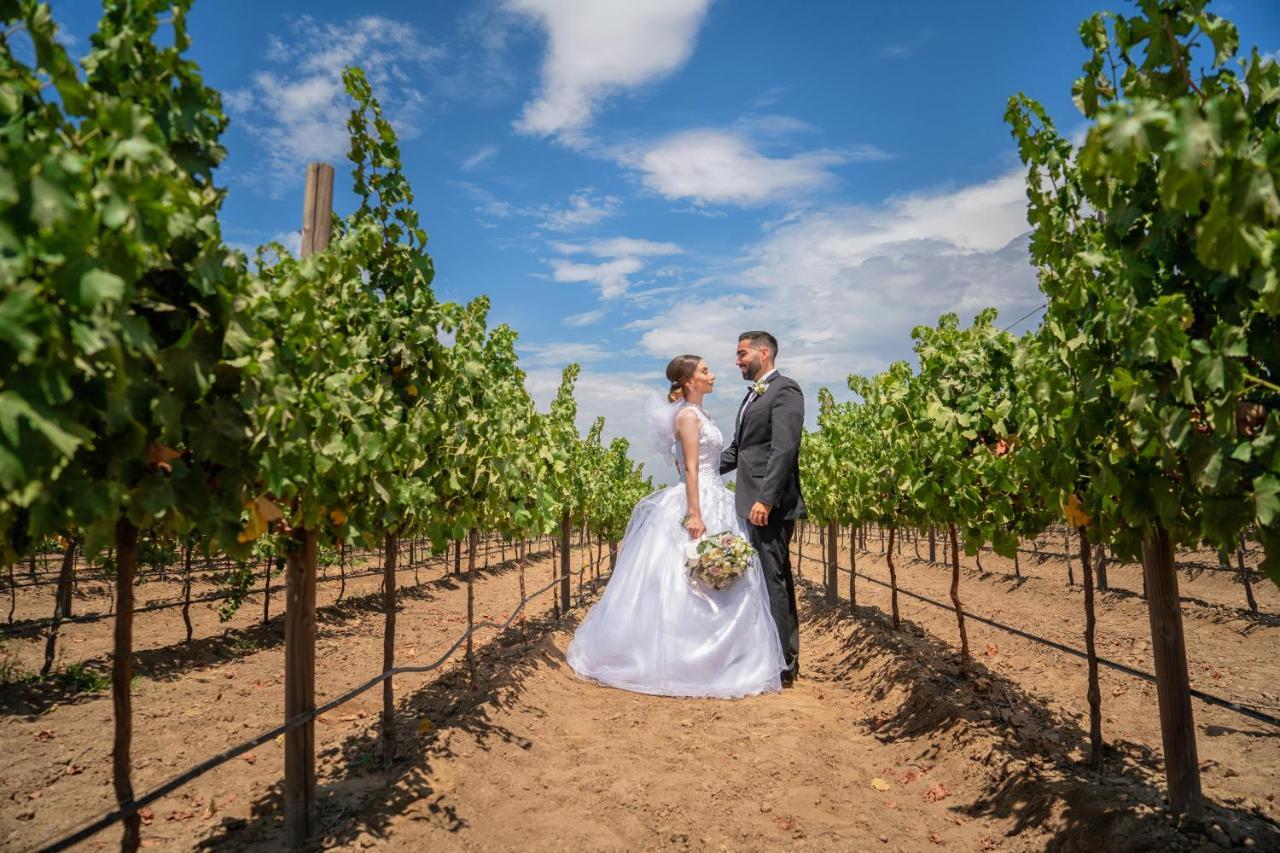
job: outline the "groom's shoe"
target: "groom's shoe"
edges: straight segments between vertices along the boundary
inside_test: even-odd
[[[781,675],[781,683],[784,688],[788,688],[793,687],[798,676],[798,672],[788,671],[784,671]]]

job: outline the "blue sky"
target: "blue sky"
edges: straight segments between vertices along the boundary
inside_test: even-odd
[[[1003,116],[1007,97],[1021,90],[1043,102],[1064,131],[1081,127],[1069,90],[1085,56],[1076,34],[1080,20],[1105,7],[1132,13],[1132,5],[1113,2],[765,2],[761,0],[475,0],[461,3],[197,0],[190,21],[194,55],[210,84],[222,90],[232,123],[224,140],[231,153],[218,178],[230,191],[223,215],[225,236],[248,250],[269,238],[296,243],[306,161],[328,159],[345,174],[345,101],[338,76],[344,64],[362,64],[402,136],[403,154],[437,266],[436,290],[446,299],[493,298],[492,320],[516,327],[531,391],[545,407],[566,361],[579,360],[581,420],[608,417],[607,437],[626,434],[658,479],[670,479],[641,436],[644,393],[665,387],[661,372],[671,355],[702,353],[722,379],[709,408],[727,426],[744,389],[731,361],[738,331],[767,328],[781,338],[780,368],[802,382],[813,410],[820,385],[842,388],[848,372],[873,372],[910,353],[910,328],[952,309],[965,321],[989,304],[1009,323],[1042,304],[1026,254],[1023,179]],[[1234,0],[1210,8],[1239,25],[1243,44],[1275,55],[1280,48],[1280,5],[1271,0]],[[53,2],[74,52],[87,46],[99,9],[90,0]],[[340,192],[335,204],[349,211],[350,194]]]

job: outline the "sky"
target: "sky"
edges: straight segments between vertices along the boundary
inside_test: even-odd
[[[349,105],[339,78],[344,65],[362,65],[401,137],[402,155],[436,264],[436,292],[447,301],[492,297],[491,323],[515,327],[529,389],[545,410],[567,362],[578,361],[579,423],[606,416],[605,439],[624,435],[657,482],[675,479],[645,439],[645,397],[666,388],[664,365],[681,352],[704,355],[719,381],[706,407],[728,433],[745,388],[732,360],[739,331],[764,328],[779,337],[779,369],[802,383],[812,427],[820,386],[844,398],[849,373],[870,374],[911,355],[910,329],[953,311],[966,323],[982,307],[995,306],[1016,333],[1034,328],[1042,301],[1028,257],[1024,174],[1003,116],[1008,97],[1021,91],[1042,102],[1065,133],[1085,127],[1069,93],[1086,55],[1077,34],[1080,22],[1097,10],[1135,11],[1119,0],[827,2],[776,3],[757,0],[476,0],[422,3],[405,0],[196,0],[189,22],[192,52],[208,83],[224,93],[229,155],[216,178],[229,191],[222,215],[224,238],[247,251],[272,238],[297,247],[306,162],[326,160],[338,168],[337,212],[351,211],[345,129]],[[1280,57],[1280,2],[1233,0],[1209,7],[1238,24],[1243,45]],[[87,49],[101,6],[90,0],[54,0],[52,10],[74,55]]]

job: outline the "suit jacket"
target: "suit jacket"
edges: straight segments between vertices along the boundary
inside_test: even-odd
[[[769,380],[767,391],[748,406],[735,430],[733,441],[723,452],[720,461],[721,474],[737,469],[736,510],[741,517],[747,518],[754,502],[760,501],[772,507],[773,519],[780,513],[783,519],[791,520],[808,517],[800,489],[798,459],[804,419],[804,404],[802,391],[796,381],[777,373]]]

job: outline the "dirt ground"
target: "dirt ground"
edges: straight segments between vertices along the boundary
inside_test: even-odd
[[[562,657],[582,609],[552,621],[544,598],[527,628],[482,635],[478,688],[469,686],[465,664],[396,680],[400,753],[391,772],[383,772],[377,750],[378,691],[324,716],[318,725],[320,847],[469,850],[800,849],[1011,850],[1280,849],[1274,793],[1280,760],[1280,732],[1227,710],[1194,703],[1210,827],[1179,833],[1164,812],[1155,688],[1128,676],[1102,670],[1104,733],[1111,747],[1103,773],[1088,771],[1084,662],[970,621],[974,665],[967,677],[959,673],[955,616],[918,601],[902,599],[903,631],[890,626],[888,591],[859,579],[857,608],[850,607],[843,573],[839,606],[823,603],[814,543],[801,567],[802,677],[794,690],[732,702],[648,697],[595,686],[575,679]],[[278,614],[264,627],[256,597],[227,627],[204,605],[197,607],[195,642],[187,646],[177,610],[138,616],[134,784],[142,792],[228,745],[280,722],[284,641]],[[49,681],[1,688],[0,846],[18,851],[37,847],[110,807],[110,693],[78,692]],[[1205,572],[1182,582],[1192,685],[1276,713],[1280,654],[1280,596],[1258,583],[1259,616],[1240,609],[1244,596],[1228,576]],[[282,747],[271,742],[153,805],[142,829],[147,847],[279,850]],[[984,574],[968,569],[960,591],[967,610],[1079,647],[1083,614],[1079,587],[1068,587],[1062,561],[1022,558],[1023,581],[1005,577],[1005,561],[984,555]],[[381,617],[376,577],[353,582],[341,607],[327,607],[337,589],[322,584],[316,684],[323,699],[375,675],[381,664]],[[423,585],[402,591],[397,658],[420,663],[434,659],[465,626],[465,587],[436,564],[422,571]],[[1099,595],[1099,654],[1145,669],[1151,666],[1145,603],[1133,592]],[[61,667],[84,660],[92,671],[109,665],[110,622],[64,627]],[[504,619],[520,596],[513,563],[482,572],[476,585],[476,615]],[[909,544],[898,561],[901,586],[945,601],[948,572],[916,559]],[[30,671],[42,660],[43,639],[10,642],[5,652]],[[19,618],[46,617],[51,590],[20,601]],[[876,542],[857,566],[871,577],[888,578]],[[549,554],[539,554],[528,570],[530,590],[550,578]],[[113,827],[83,846],[111,850],[119,835]],[[1137,570],[1117,566],[1112,583],[1132,584]]]

